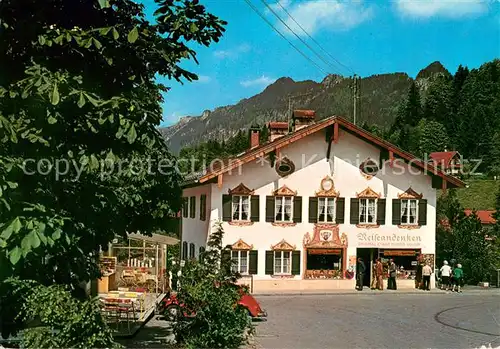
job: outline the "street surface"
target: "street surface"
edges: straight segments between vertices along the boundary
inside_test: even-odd
[[[390,291],[384,291],[379,293],[359,293],[347,295],[298,295],[262,296],[257,298],[268,314],[268,321],[257,324],[256,339],[259,348],[272,349],[277,348],[399,348],[478,348],[483,345],[495,347],[500,346],[500,292],[487,292],[476,294],[458,293],[440,294],[429,293],[415,294],[407,294]]]

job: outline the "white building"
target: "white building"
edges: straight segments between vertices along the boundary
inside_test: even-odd
[[[251,129],[251,149],[234,159],[215,164],[185,184],[183,194],[185,202],[182,223],[182,258],[196,258],[205,245],[215,222],[223,220],[224,244],[231,246],[234,265],[244,276],[243,282],[250,284],[254,292],[286,290],[325,289],[354,289],[353,273],[357,257],[362,257],[370,270],[370,262],[379,257],[383,259],[393,258],[401,271],[398,276],[398,288],[413,287],[417,256],[420,255],[434,264],[436,224],[436,189],[463,187],[464,183],[427,163],[415,160],[413,156],[341,118],[333,117],[314,122],[314,111],[294,111],[294,131],[287,134],[287,123],[270,122],[270,141],[259,146],[257,129]],[[364,284],[369,285],[371,276],[368,271]]]

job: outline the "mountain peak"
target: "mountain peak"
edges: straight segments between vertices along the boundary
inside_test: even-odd
[[[419,79],[428,78],[436,74],[450,74],[446,68],[438,61],[434,61],[425,68],[421,70],[420,71],[417,75],[416,77],[417,81]]]

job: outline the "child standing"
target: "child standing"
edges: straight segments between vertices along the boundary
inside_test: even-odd
[[[454,280],[454,285],[452,291],[462,292],[461,289],[462,284],[463,286],[463,272],[461,264],[457,264],[457,265],[453,272]]]

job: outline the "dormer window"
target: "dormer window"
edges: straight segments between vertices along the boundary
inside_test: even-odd
[[[297,223],[302,221],[302,197],[298,196],[296,192],[284,185],[277,190],[273,191],[272,195],[266,197],[266,222],[270,222],[274,225],[283,226],[295,225]]]
[[[320,190],[316,192],[316,196],[312,197],[309,197],[309,222],[311,223],[328,224],[326,223],[335,224],[344,224],[344,215],[345,199],[340,197],[338,192],[335,189],[333,179],[327,176],[321,182]]]
[[[381,198],[381,194],[374,191],[369,187],[359,193],[358,193],[356,198],[351,199],[351,213],[350,222],[358,227],[366,228],[377,227],[380,225],[385,224],[385,207],[386,203],[385,199]]]
[[[229,190],[227,195],[223,195],[223,221],[228,222],[232,225],[250,225],[259,220],[259,196],[254,194],[254,190],[251,190],[242,183],[241,183],[236,187]]]
[[[411,188],[409,188],[403,193],[398,195],[398,199],[394,199],[392,204],[393,208],[393,225],[397,225],[401,228],[411,229],[426,225],[427,221],[427,200],[423,199],[423,195],[416,192]]]
[[[232,221],[250,221],[250,195],[233,195],[232,198]]]

